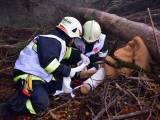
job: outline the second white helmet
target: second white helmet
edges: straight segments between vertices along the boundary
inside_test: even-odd
[[[83,26],[84,31],[83,35],[84,33],[83,37],[86,41],[90,43],[93,42],[94,42],[99,39],[99,37],[101,33],[101,27],[100,26],[96,21],[92,20],[93,21],[87,21]]]
[[[76,37],[81,38],[82,32],[82,28],[81,24],[76,18],[67,16],[68,17],[64,17],[57,27],[64,31],[70,38],[75,38]]]

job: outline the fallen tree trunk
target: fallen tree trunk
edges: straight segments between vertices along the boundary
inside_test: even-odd
[[[154,37],[153,28],[143,23],[135,22],[134,22],[122,17],[120,17],[114,14],[106,13],[105,12],[94,9],[79,7],[75,7],[67,6],[66,4],[60,3],[58,6],[64,11],[73,14],[79,19],[80,18],[84,18],[84,19],[88,18],[92,18],[99,22],[99,23],[104,30],[113,35],[117,37],[122,40],[126,41],[127,42],[131,40],[136,36],[137,36],[141,37],[148,49],[152,58],[157,61],[159,61],[160,59],[159,52],[157,48],[157,44],[155,39]],[[155,30],[156,37],[158,41],[158,47],[160,44],[160,31],[156,29]]]

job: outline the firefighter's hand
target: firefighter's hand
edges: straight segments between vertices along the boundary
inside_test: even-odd
[[[69,77],[71,77],[71,78],[75,76],[76,72],[75,70],[71,68],[70,74]]]
[[[90,59],[86,56],[83,54],[81,54],[81,58],[84,63],[86,64],[90,64]]]

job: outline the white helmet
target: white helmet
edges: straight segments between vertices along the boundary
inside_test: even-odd
[[[64,17],[62,21],[61,21],[57,27],[64,31],[70,38],[72,38],[76,37],[81,38],[82,32],[82,28],[81,24],[76,18],[72,17]]]
[[[84,31],[83,35],[84,33],[83,37],[86,41],[90,43],[90,42],[94,42],[99,39],[99,37],[101,33],[101,27],[100,26],[96,21],[92,20],[93,21],[87,21],[83,26]]]

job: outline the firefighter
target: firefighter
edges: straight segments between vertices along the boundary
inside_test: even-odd
[[[91,20],[86,22],[85,22],[83,26],[83,32],[82,39],[78,38],[75,39],[74,44],[72,44],[72,47],[68,47],[68,49],[66,50],[71,51],[68,53],[70,53],[68,58],[72,58],[71,59],[70,61],[64,60],[62,61],[66,64],[69,65],[73,64],[77,64],[81,59],[80,57],[75,54],[79,54],[78,53],[74,51],[79,50],[79,52],[88,57],[89,57],[90,61],[90,63],[87,68],[89,70],[87,71],[80,72],[86,76],[89,76],[85,74],[90,74],[90,70],[93,70],[95,73],[100,67],[100,65],[99,64],[95,64],[95,62],[100,61],[105,58],[108,54],[108,46],[106,38],[106,35],[101,32],[101,28],[97,21],[93,21],[95,20]],[[74,83],[78,86],[82,84],[83,83],[83,79],[79,79],[79,77]]]
[[[66,50],[66,46],[71,46],[75,38],[81,38],[82,32],[82,27],[80,23],[77,19],[73,17],[68,16],[63,18],[56,28],[56,29],[51,32],[51,34],[43,35],[38,35],[21,51],[19,56],[15,63],[13,75],[15,84],[14,85],[16,90],[12,97],[6,103],[0,104],[0,116],[3,117],[11,112],[16,115],[27,114],[32,113],[30,114],[35,114],[39,112],[44,110],[49,107],[49,103],[48,94],[52,94],[56,92],[56,90],[61,90],[62,86],[62,80],[56,75],[60,75],[64,77],[69,77],[67,76],[73,77],[76,72],[71,68],[61,63],[61,60],[66,58],[67,56]],[[89,58],[81,53],[76,55],[81,58],[85,63],[90,63]]]
[[[99,69],[98,66],[94,65],[94,63],[100,60],[101,60],[107,56],[108,52],[108,45],[106,39],[106,35],[101,33],[101,28],[97,21],[91,20],[91,21],[87,21],[83,26],[83,31],[84,29],[83,36],[82,40],[78,38],[75,39],[74,44],[80,51],[88,57],[90,58],[90,61],[91,65],[87,67],[89,68],[94,67],[97,69]]]
[[[80,50],[79,52],[88,57],[89,57],[90,61],[90,66],[89,64],[88,69],[99,69],[99,67],[96,63],[95,65],[94,63],[103,59],[108,55],[108,45],[106,39],[106,35],[101,33],[101,28],[99,24],[95,21],[93,20],[89,20],[91,21],[87,21],[83,26],[83,32],[82,39],[78,38],[75,39],[74,44],[72,44],[72,47],[68,47],[68,49],[66,50],[70,51],[70,56],[67,58],[74,58],[74,60],[72,59],[69,61],[63,60],[65,64],[69,65],[72,64],[77,64],[81,59],[80,57],[76,55],[78,52],[77,53],[74,51],[79,50]]]

